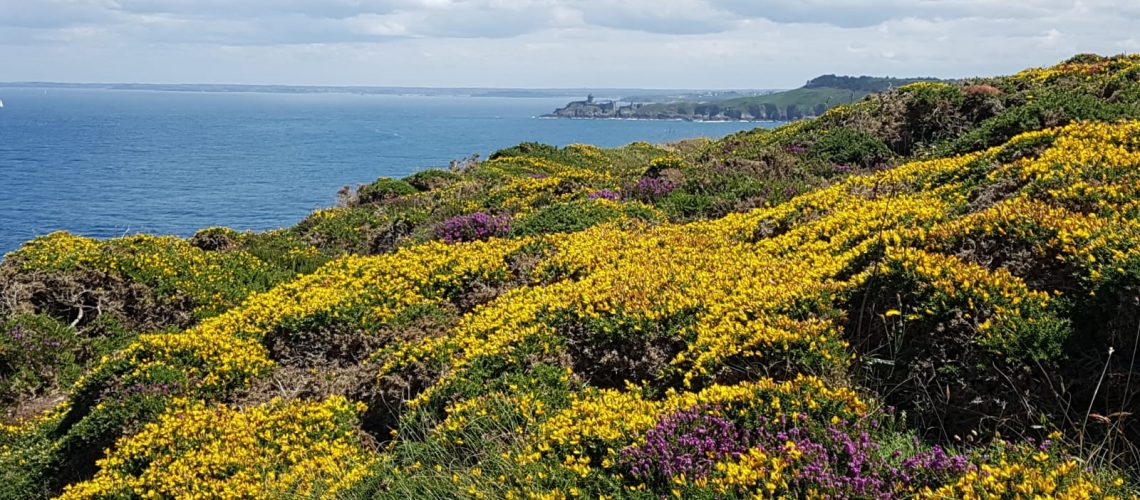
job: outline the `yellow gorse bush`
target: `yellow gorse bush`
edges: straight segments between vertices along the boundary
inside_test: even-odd
[[[1032,447],[1020,447],[1002,443],[992,459],[973,470],[968,471],[955,481],[938,488],[924,488],[917,497],[931,499],[958,498],[974,500],[993,498],[1019,498],[1100,499],[1115,500],[1123,497],[1106,493],[1104,486],[1087,474],[1077,460]],[[1134,492],[1128,498],[1137,498]]]
[[[159,293],[168,296],[180,295],[190,297],[200,315],[211,315],[236,305],[251,291],[244,283],[250,276],[272,273],[267,264],[245,251],[209,252],[193,246],[187,240],[171,236],[138,235],[108,240],[102,242],[64,232],[55,232],[31,241],[9,256],[24,271],[92,271],[109,275],[125,275],[137,281],[156,287]]]
[[[820,378],[801,375],[794,380],[781,382],[766,378],[758,381],[727,386],[714,385],[698,392],[684,392],[670,391],[661,401],[647,400],[636,391],[603,390],[587,393],[583,398],[575,398],[571,405],[541,425],[539,450],[548,450],[552,447],[558,447],[574,455],[585,455],[590,442],[621,441],[636,442],[642,433],[657,424],[661,416],[698,405],[719,406],[763,406],[771,409],[773,416],[794,414],[819,409],[822,403],[839,405],[838,410],[849,415],[860,415],[868,410],[867,404],[853,391],[844,388],[830,389]]]
[[[1093,253],[1113,246],[1120,231],[1131,233],[1131,223],[1064,208],[1065,197],[1035,194],[1048,169],[1041,168],[1057,158],[1055,150],[1091,151],[1107,144],[1124,144],[1129,154],[1102,153],[1072,176],[1093,175],[1105,168],[1128,169],[1140,164],[1132,153],[1140,128],[1135,122],[1115,125],[1082,123],[1014,139],[1013,146],[1045,133],[1057,141],[1036,159],[1005,164],[997,160],[1004,147],[953,158],[917,162],[879,173],[856,177],[777,206],[706,222],[629,231],[610,226],[544,239],[554,250],[538,269],[567,278],[545,286],[516,289],[466,315],[452,334],[406,348],[383,370],[396,372],[402,364],[431,359],[446,360],[451,369],[413,403],[426,404],[450,384],[462,380],[475,359],[508,356],[529,340],[556,350],[560,333],[549,318],[566,317],[571,323],[619,318],[616,334],[637,336],[644,325],[689,312],[695,320],[677,334],[691,339],[669,364],[696,393],[716,380],[728,361],[809,358],[799,369],[828,373],[827,366],[843,366],[849,358],[836,308],[841,299],[880,273],[899,273],[931,290],[931,307],[962,308],[976,327],[977,342],[1000,355],[1018,355],[1022,332],[1002,325],[1039,323],[1055,298],[1053,292],[1033,289],[1020,278],[1003,269],[994,270],[941,251],[946,241],[975,235],[978,228],[1000,228],[996,216],[1012,210],[1030,224],[1057,228],[1056,243],[1072,252]],[[563,445],[578,446],[589,436],[626,443],[679,406],[641,398],[635,391],[605,390],[578,401],[542,426],[549,438],[532,450],[541,456]],[[966,218],[959,216],[971,201],[973,187],[989,170],[992,175],[1016,175],[1025,191]],[[826,313],[807,320],[788,315],[788,311],[808,302]],[[881,255],[879,263],[846,278],[842,275],[870,255]],[[575,462],[568,466],[581,473],[599,465]],[[908,318],[939,311],[906,311]]]
[[[100,470],[92,480],[68,488],[60,499],[102,498],[124,496],[143,498],[277,498],[286,496],[333,498],[344,488],[353,484],[366,472],[372,459],[360,445],[355,426],[356,414],[364,408],[335,396],[323,402],[277,401],[244,410],[222,406],[210,407],[197,403],[177,405],[134,436],[122,440],[113,452],[98,462]]]
[[[287,321],[323,314],[362,326],[383,324],[407,307],[446,299],[443,291],[475,279],[489,280],[507,275],[505,257],[523,243],[513,241],[496,241],[462,246],[451,246],[440,243],[429,244],[378,257],[348,256],[330,263],[313,273],[264,293],[252,296],[240,307],[208,320],[184,333],[143,335],[111,361],[130,360],[138,375],[154,364],[170,363],[183,369],[191,378],[199,381],[198,391],[211,391],[247,381],[266,372],[273,365],[261,341],[273,328]]]
[[[1140,67],[1140,56],[1133,54],[1116,56],[1110,59],[1100,59],[1082,62],[1070,62],[1046,68],[1034,68],[1021,71],[1013,78],[1040,82],[1047,82],[1061,77],[1074,76],[1088,76],[1106,73],[1110,74],[1132,70]]]

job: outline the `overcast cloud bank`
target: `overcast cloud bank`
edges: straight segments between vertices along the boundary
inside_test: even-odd
[[[955,77],[1007,73],[1026,66],[1050,64],[1079,52],[1139,52],[1140,0],[1031,1],[835,0],[764,1],[744,0],[633,0],[617,2],[597,0],[0,0],[0,81],[183,82],[526,87],[594,86],[720,88],[793,87],[820,73]]]

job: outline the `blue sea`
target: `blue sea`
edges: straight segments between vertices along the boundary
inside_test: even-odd
[[[143,232],[186,236],[205,226],[263,230],[292,225],[315,209],[334,205],[336,191],[344,185],[370,182],[380,176],[400,177],[476,153],[487,154],[528,140],[560,145],[576,143],[616,146],[636,141],[660,143],[693,137],[718,137],[759,125],[752,123],[699,123],[664,121],[605,121],[538,119],[572,98],[425,97],[384,95],[127,91],[123,90],[0,88],[0,94],[4,106],[0,111],[0,253],[11,251],[28,239],[60,229],[100,238]]]

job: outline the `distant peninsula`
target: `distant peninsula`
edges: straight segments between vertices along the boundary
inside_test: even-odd
[[[801,88],[758,95],[740,96],[731,94],[710,96],[706,98],[687,98],[649,103],[642,96],[612,100],[598,100],[592,94],[582,101],[575,101],[542,117],[549,118],[686,120],[691,121],[786,121],[819,116],[832,107],[858,101],[870,94],[921,81],[941,81],[934,78],[907,78],[825,75],[810,80]]]

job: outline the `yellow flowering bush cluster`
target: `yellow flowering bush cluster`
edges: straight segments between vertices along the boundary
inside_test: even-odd
[[[926,296],[921,308],[906,318],[911,321],[925,315],[945,314],[949,310],[966,309],[965,318],[978,320],[979,343],[1000,354],[1013,346],[1042,349],[1046,347],[1034,345],[1039,339],[1024,338],[1019,325],[1049,320],[1045,313],[1052,307],[1049,293],[1029,289],[1022,280],[1002,269],[992,272],[979,265],[965,262],[955,257],[908,248],[902,249],[888,248],[884,267],[873,272],[884,274],[902,274],[912,283],[920,283],[919,294]],[[1047,359],[1060,353],[1055,350],[1035,354]]]
[[[698,392],[669,390],[661,400],[648,400],[635,390],[603,390],[590,392],[580,397],[573,397],[570,405],[543,423],[539,432],[539,451],[549,451],[552,447],[576,457],[599,454],[604,456],[603,466],[612,465],[617,458],[614,446],[635,443],[644,432],[658,423],[663,416],[684,409],[700,405],[725,408],[729,411],[757,411],[772,415],[820,413],[825,409],[833,415],[849,417],[865,414],[868,405],[849,389],[831,389],[819,378],[802,375],[791,381],[780,382],[768,379],[728,386],[714,385]]]
[[[783,473],[787,466],[785,462],[779,458],[770,456],[766,453],[754,448],[747,451],[737,462],[722,462],[715,465],[718,475],[708,483],[709,487],[715,491],[724,494],[735,491],[750,491],[755,492],[755,496],[762,497],[769,496],[774,497],[778,491],[786,491],[788,486]]]
[[[351,325],[364,329],[377,329],[410,306],[452,301],[476,282],[486,287],[511,276],[505,259],[523,243],[509,240],[458,246],[434,243],[383,256],[369,258],[350,256],[334,261],[318,271],[264,293],[253,295],[238,308],[208,319],[181,333],[143,334],[124,349],[106,358],[77,383],[74,390],[80,403],[69,408],[61,421],[42,424],[55,441],[44,446],[52,453],[66,454],[83,443],[104,441],[171,408],[177,398],[186,397],[206,405],[248,386],[251,381],[268,373],[275,367],[263,342],[273,331],[307,319]]]
[[[1108,499],[1136,498],[1136,492],[1126,495],[1122,476],[1109,480],[1097,480],[1082,470],[1084,466],[1075,459],[1058,452],[1057,446],[1051,446],[1052,440],[1060,437],[1060,433],[1054,433],[1047,441],[1038,446],[1017,445],[1003,442],[997,443],[980,465],[968,471],[955,481],[937,488],[926,488],[919,492],[919,497],[935,499],[948,498],[978,499],[997,498],[1009,498]]]
[[[142,376],[156,364],[173,366],[197,382],[197,390],[208,393],[240,385],[262,374],[272,366],[262,342],[273,329],[292,321],[316,317],[327,317],[329,321],[374,328],[387,322],[407,307],[448,300],[450,294],[462,289],[468,283],[478,280],[490,283],[507,278],[509,272],[505,258],[523,244],[516,241],[477,242],[465,248],[435,243],[415,247],[392,254],[375,257],[348,256],[330,263],[317,271],[267,292],[253,296],[242,305],[182,333],[144,335],[108,363],[129,365],[134,369],[123,376],[133,378]]]
[[[1079,56],[1067,62],[1051,67],[1026,69],[1016,74],[1013,78],[1041,82],[1048,82],[1059,78],[1073,76],[1089,76],[1108,73],[1113,74],[1122,72],[1133,71],[1140,67],[1140,56],[1133,54],[1129,54],[1108,58],[1102,58],[1098,56]]]
[[[401,349],[381,371],[389,373],[430,358],[449,366],[440,380],[412,403],[431,407],[454,396],[456,388],[475,380],[492,380],[502,371],[487,372],[487,366],[521,369],[536,349],[546,356],[569,355],[564,324],[584,325],[597,343],[615,336],[627,342],[663,333],[685,339],[685,345],[646,379],[634,380],[635,388],[603,389],[574,398],[564,410],[540,425],[535,442],[518,451],[531,462],[548,460],[579,477],[610,476],[620,450],[669,413],[702,404],[723,405],[728,400],[702,397],[706,390],[750,390],[748,384],[723,386],[735,370],[757,371],[780,365],[795,373],[838,374],[850,359],[844,338],[845,300],[875,279],[900,279],[917,301],[887,315],[915,321],[959,311],[975,326],[970,341],[999,355],[1019,359],[1054,357],[1068,327],[1055,315],[1055,292],[1032,288],[1020,275],[947,253],[948,242],[1000,230],[1000,213],[1029,225],[1058,227],[1059,236],[1033,240],[1040,246],[1094,252],[1090,234],[1124,230],[1132,223],[1095,222],[1094,215],[1064,211],[1058,200],[1025,183],[987,209],[968,212],[979,182],[1017,167],[1036,168],[1031,160],[1002,163],[1003,147],[979,153],[909,164],[873,175],[860,176],[778,206],[707,222],[630,231],[604,225],[579,233],[543,238],[553,251],[538,265],[539,275],[565,277],[548,285],[516,289],[464,316],[451,335]],[[1140,133],[1136,123],[1110,125],[1083,123],[1047,132],[1059,148],[1087,148]],[[773,419],[786,413],[758,399],[749,402]],[[641,391],[664,384],[670,395],[646,398]],[[1100,164],[1088,168],[1124,168],[1132,157],[1118,154],[1119,164]],[[741,477],[740,464],[718,466],[729,477]],[[787,468],[792,464],[757,456],[756,461]],[[570,375],[589,379],[588,365]],[[782,400],[812,401],[799,396]],[[452,431],[462,427],[451,418]],[[793,406],[787,413],[807,411]],[[1040,157],[1051,158],[1049,148]]]
[[[246,251],[208,252],[191,245],[187,240],[171,236],[138,235],[103,241],[57,232],[32,240],[7,258],[23,271],[46,271],[50,272],[91,271],[125,278],[154,287],[159,295],[168,299],[178,296],[188,297],[193,303],[197,314],[204,317],[216,314],[236,305],[250,293],[266,289],[289,275],[271,267]]]
[[[360,445],[355,424],[361,404],[334,397],[322,402],[276,401],[245,410],[223,406],[210,407],[196,403],[173,404],[171,409],[136,435],[123,439],[109,455],[98,462],[99,472],[89,481],[69,487],[60,499],[128,497],[180,498],[277,498],[285,496],[333,498],[342,490],[358,481],[366,472],[372,459]]]
[[[20,266],[27,270],[42,269],[72,269],[88,267],[102,267],[103,263],[101,258],[99,241],[93,239],[74,235],[66,232],[55,232],[28,242],[18,251],[11,254],[12,258],[24,260]]]

